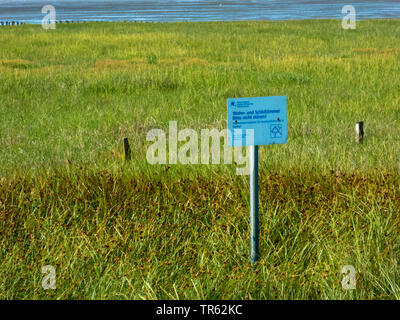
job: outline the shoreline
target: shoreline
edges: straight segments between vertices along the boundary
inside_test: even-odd
[[[267,22],[273,22],[280,23],[291,22],[314,21],[320,22],[327,21],[341,21],[341,19],[331,18],[309,18],[307,19],[287,19],[283,20],[267,19],[243,20],[212,20],[190,21],[154,21],[132,20],[76,20],[78,21],[70,20],[56,20],[56,24],[69,24],[92,23],[122,23],[151,24],[155,23],[160,24],[174,24],[203,23],[244,23]],[[41,25],[41,22],[28,22],[12,20],[0,20],[0,27],[4,26],[27,25]],[[388,18],[377,18],[357,19],[357,22],[378,21],[400,21],[400,17],[398,18]]]

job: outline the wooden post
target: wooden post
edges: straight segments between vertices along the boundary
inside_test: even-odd
[[[356,140],[358,143],[362,143],[363,142],[364,132],[364,122],[362,121],[358,122],[357,121],[355,129],[356,131]]]
[[[129,144],[128,138],[124,138],[123,142],[124,142],[125,159],[125,161],[130,161],[131,159],[131,150]]]

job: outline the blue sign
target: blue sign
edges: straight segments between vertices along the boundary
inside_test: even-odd
[[[229,144],[234,147],[239,146],[282,144],[287,143],[287,101],[286,96],[275,96],[271,97],[237,98],[228,99],[227,107],[228,115]]]

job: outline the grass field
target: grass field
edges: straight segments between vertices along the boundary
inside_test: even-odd
[[[394,299],[400,299],[399,253],[400,157],[400,20],[373,20],[358,22],[356,30],[343,30],[340,21],[308,20],[280,22],[126,23],[94,23],[58,25],[56,30],[43,30],[40,26],[28,25],[0,28],[0,298],[5,299]],[[288,98],[288,145],[261,147],[260,178],[261,259],[253,271],[249,265],[249,226],[248,177],[235,175],[235,165],[149,165],[146,160],[146,133],[153,128],[168,129],[168,121],[178,121],[179,129],[226,128],[226,99],[233,97],[265,96],[285,94]],[[341,268],[352,264],[357,272],[356,290],[343,290]],[[43,290],[41,267],[49,264],[56,268],[56,290]],[[365,121],[366,136],[362,144],[355,143],[354,125],[359,120]],[[130,139],[133,159],[128,164],[123,160],[123,137]]]

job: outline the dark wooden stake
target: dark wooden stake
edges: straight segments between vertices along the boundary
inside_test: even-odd
[[[355,129],[356,131],[356,140],[358,143],[362,143],[363,142],[364,132],[364,122],[362,121],[358,122],[357,121]]]
[[[125,157],[125,161],[130,161],[131,159],[131,151],[129,143],[128,138],[124,138],[124,145]]]

